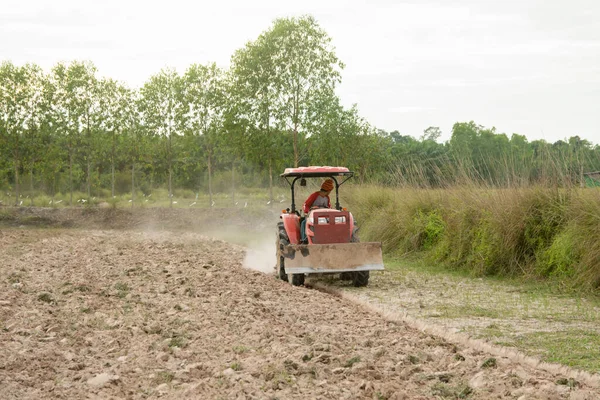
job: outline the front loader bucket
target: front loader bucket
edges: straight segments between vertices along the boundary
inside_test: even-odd
[[[285,271],[287,274],[320,273],[333,273],[376,270],[384,270],[381,242],[367,242],[365,243],[348,243],[326,244],[296,245],[288,245],[284,247],[281,254],[284,258]]]

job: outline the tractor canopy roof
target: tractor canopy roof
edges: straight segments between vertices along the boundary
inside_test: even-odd
[[[307,178],[314,177],[347,176],[353,176],[354,173],[345,167],[319,166],[307,166],[309,167],[287,168],[285,169],[283,174],[279,175],[282,177],[305,177]]]

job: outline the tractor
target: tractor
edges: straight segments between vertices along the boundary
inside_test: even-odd
[[[291,189],[291,207],[283,210],[277,228],[277,257],[276,274],[279,279],[290,282],[293,286],[303,286],[307,275],[320,274],[338,274],[342,280],[351,280],[354,286],[361,287],[368,285],[370,270],[384,270],[381,242],[360,243],[357,232],[358,228],[352,214],[347,209],[340,206],[339,197],[339,187],[355,174],[346,167],[310,166],[309,167],[287,168],[280,176],[286,180]],[[301,213],[302,207],[297,208],[295,196],[296,182],[302,187],[307,185],[305,180],[312,178],[330,178],[335,184],[335,205],[331,208],[316,208],[305,215]],[[301,223],[305,220],[306,241],[301,240]]]

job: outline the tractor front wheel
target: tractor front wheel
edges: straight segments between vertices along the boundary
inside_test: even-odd
[[[300,286],[304,285],[305,281],[305,275],[303,274],[291,274],[291,284],[294,286]]]
[[[353,286],[358,287],[365,287],[368,285],[369,277],[369,271],[356,271],[358,272],[354,272],[353,281]]]

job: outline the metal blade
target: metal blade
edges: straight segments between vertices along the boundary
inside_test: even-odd
[[[377,242],[368,242],[366,243],[350,243],[328,244],[300,245],[289,245],[284,247],[282,254],[284,257],[285,272],[289,274],[306,273],[332,273],[373,270],[384,270],[381,243]]]

